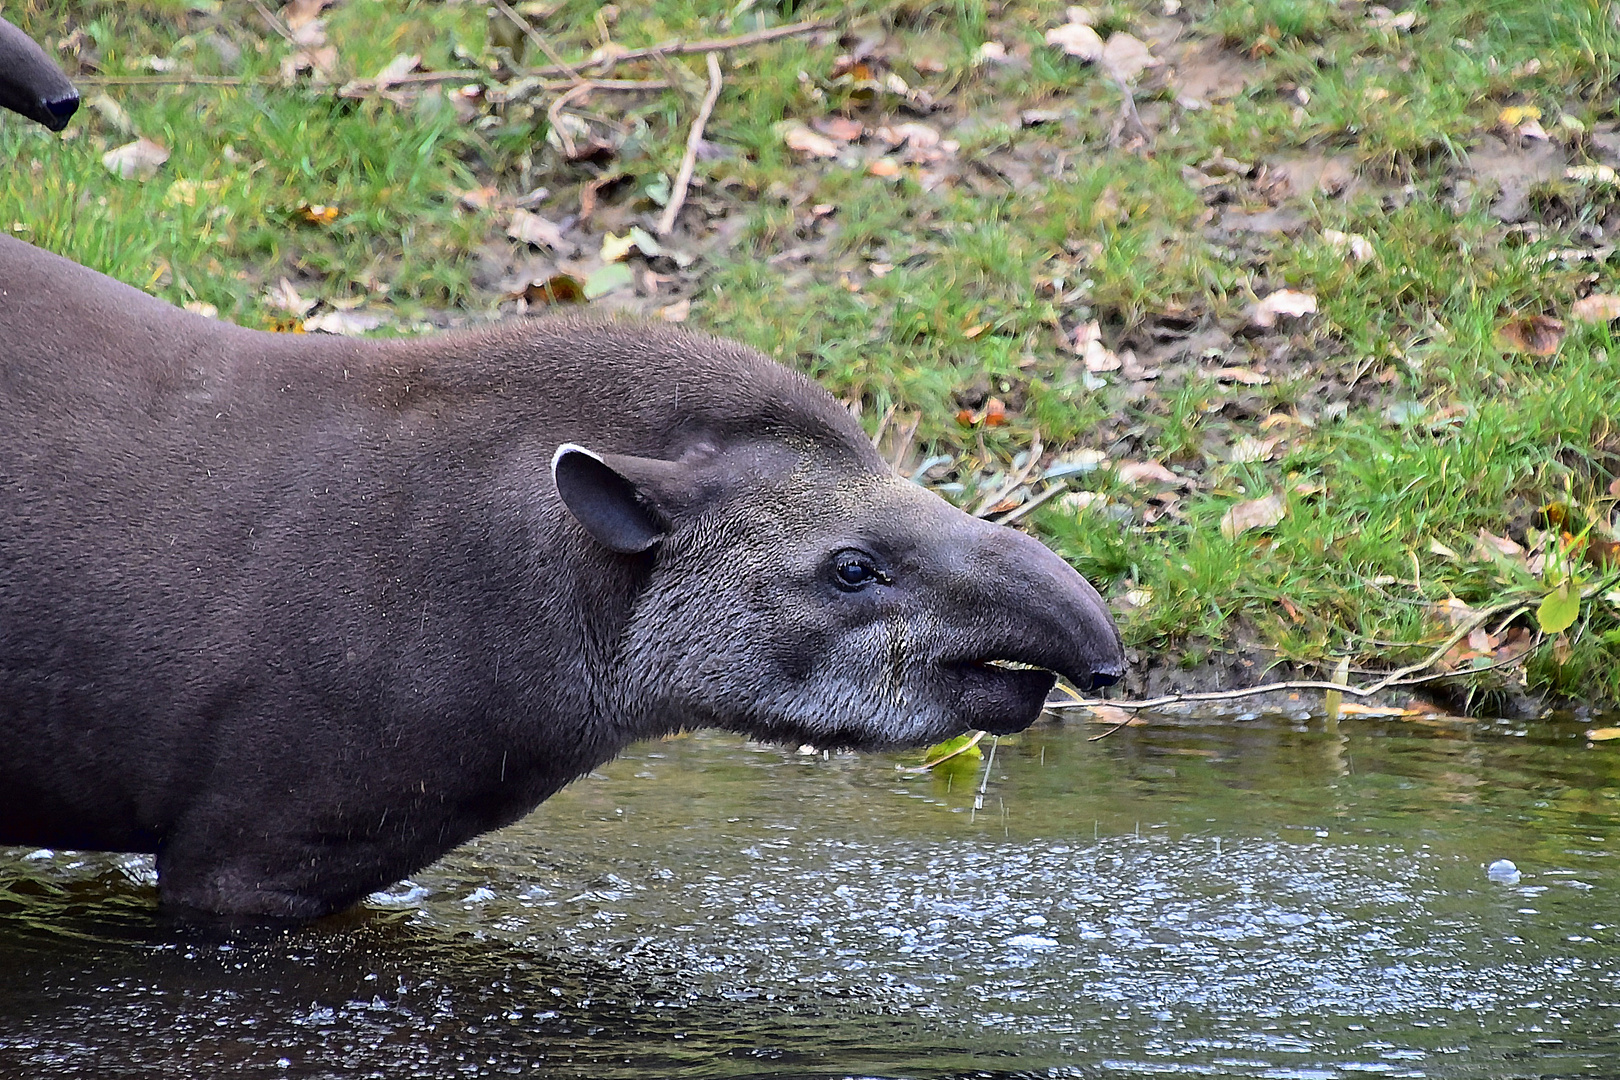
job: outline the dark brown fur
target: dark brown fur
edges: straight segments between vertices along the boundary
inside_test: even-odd
[[[572,319],[411,340],[370,342],[259,333],[197,317],[12,238],[0,236],[0,843],[155,852],[165,904],[227,915],[307,917],[335,910],[419,867],[471,836],[511,821],[633,740],[702,724],[819,746],[924,744],[973,727],[1012,732],[1033,721],[1057,671],[1082,684],[1113,681],[1124,667],[1119,638],[1097,594],[1056,556],[1022,534],[982,523],[889,473],[854,420],[817,386],[739,345],[670,328]],[[36,65],[0,74],[0,103],[50,123],[54,80]],[[0,24],[0,56],[21,48]],[[1017,660],[1046,670],[1009,670],[995,660]]]

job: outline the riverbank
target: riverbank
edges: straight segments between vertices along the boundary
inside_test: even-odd
[[[1401,9],[1310,0],[1064,5],[1047,3],[565,3],[389,5],[353,0],[252,13],[242,4],[36,4],[24,27],[52,46],[88,101],[62,140],[12,122],[0,126],[0,208],[14,233],[170,299],[254,327],[383,335],[509,317],[568,301],[678,321],[743,339],[815,376],[858,411],[899,468],[973,510],[1029,528],[1077,564],[1113,603],[1152,694],[1188,671],[1261,679],[1267,669],[1367,686],[1402,668],[1451,702],[1620,699],[1620,592],[1615,589],[1620,387],[1609,319],[1620,314],[1620,271],[1610,239],[1620,224],[1620,128],[1612,86],[1620,71],[1620,32],[1606,4],[1502,5],[1479,1]]]

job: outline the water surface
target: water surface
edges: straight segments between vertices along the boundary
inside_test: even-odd
[[[1620,745],[1587,743],[1586,722],[1343,722],[1333,727],[1302,716],[1162,718],[1088,744],[1097,727],[1051,724],[1000,743],[986,781],[983,761],[936,775],[902,772],[905,757],[802,754],[708,734],[637,747],[513,827],[470,844],[359,910],[298,931],[220,936],[168,925],[156,916],[149,859],[0,850],[0,1076],[593,1077],[998,1077],[1002,1076],[1503,1077],[1613,1075],[1620,1069]],[[1517,864],[1519,880],[1492,880],[1485,867],[1502,858]]]

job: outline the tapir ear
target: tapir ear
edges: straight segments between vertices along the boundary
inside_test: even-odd
[[[608,464],[601,456],[575,444],[562,444],[552,459],[553,477],[559,496],[569,511],[595,540],[611,550],[622,553],[645,552],[663,538],[667,527],[656,509],[634,482]]]

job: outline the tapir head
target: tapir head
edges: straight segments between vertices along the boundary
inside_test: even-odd
[[[6,20],[0,18],[0,108],[9,109],[54,131],[62,130],[78,107],[80,97],[73,85],[38,45]]]
[[[886,469],[871,452],[829,456],[813,445],[756,440],[723,450],[702,446],[675,461],[594,453],[568,444],[558,450],[552,465],[561,500],[595,542],[625,558],[652,560],[623,642],[627,687],[669,727],[714,726],[773,741],[864,748],[926,744],[972,729],[1008,734],[1034,722],[1059,674],[1083,689],[1111,684],[1126,667],[1119,633],[1097,592],[1057,555],[1024,533],[976,519]]]

